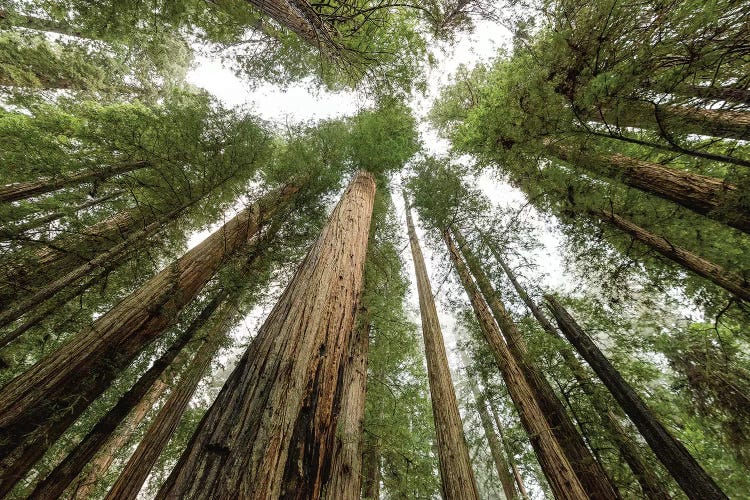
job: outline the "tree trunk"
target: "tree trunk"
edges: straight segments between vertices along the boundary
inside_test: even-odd
[[[379,438],[373,438],[365,453],[366,457],[363,461],[363,470],[362,475],[364,479],[362,498],[366,500],[379,500],[380,496],[380,479],[381,459]]]
[[[145,161],[134,161],[97,169],[88,169],[70,174],[62,174],[57,177],[42,178],[34,181],[10,184],[0,187],[0,202],[8,202],[26,199],[42,194],[55,191],[70,186],[77,185],[92,181],[100,182],[114,176],[148,167],[149,163]]]
[[[606,429],[643,490],[644,495],[651,500],[666,500],[672,498],[663,487],[659,479],[654,473],[650,465],[643,455],[637,443],[633,440],[614,415],[605,405],[601,395],[596,389],[584,368],[570,350],[562,349],[560,353],[566,365],[571,371],[579,385],[586,394],[602,420],[602,424]],[[489,245],[491,252],[513,285],[517,293],[527,307],[538,322],[547,333],[556,338],[563,338],[540,310],[533,300],[529,296],[517,280],[516,276],[507,265],[493,245]]]
[[[337,421],[335,398],[340,367],[345,357],[354,324],[356,305],[362,287],[363,271],[376,183],[370,174],[361,171],[348,187],[325,227],[204,418],[157,498],[320,498],[322,485],[329,472]]]
[[[212,360],[223,342],[236,314],[226,302],[219,313],[220,317],[214,321],[204,341],[190,362],[189,367],[175,384],[174,389],[156,416],[136,449],[107,495],[105,499],[135,499],[153,467],[175,431],[200,381],[210,366]]]
[[[585,491],[591,498],[604,499],[612,499],[620,497],[603,468],[588,449],[581,435],[552,388],[537,366],[529,358],[524,339],[503,304],[477,258],[458,229],[454,226],[452,230],[469,271],[485,299],[505,339],[508,348],[534,395],[544,417]]]
[[[59,497],[62,493],[80,473],[101,448],[110,440],[114,432],[126,418],[140,403],[159,378],[163,376],[168,367],[180,365],[178,360],[187,356],[182,351],[195,335],[204,325],[226,297],[226,292],[219,292],[208,304],[179,338],[138,380],[99,421],[80,443],[67,456],[35,489],[30,498],[42,499]]]
[[[701,99],[750,105],[750,89],[728,86],[709,86],[689,85],[681,85],[671,93],[687,97],[693,97]]]
[[[30,431],[38,427],[57,426],[76,418],[149,343],[175,322],[182,310],[225,263],[259,234],[263,226],[287,204],[299,190],[298,186],[289,185],[265,196],[239,214],[182,257],[175,261],[65,344],[9,383],[0,392],[0,453],[4,466],[1,475],[0,490],[5,491],[18,481],[29,465],[18,463],[15,457],[21,449],[31,449],[40,456],[51,444],[50,440]]]
[[[514,476],[516,484],[521,495],[521,500],[528,500],[528,493],[523,483],[519,470],[514,462],[502,431],[503,427],[499,417],[494,407],[490,405],[491,414],[504,449]],[[486,401],[487,399],[486,391],[482,396]]]
[[[408,201],[405,195],[406,219],[416,277],[428,371],[428,377],[432,402],[443,494],[446,500],[461,499],[479,499],[478,490],[471,463],[449,368],[445,346],[431,287],[426,267],[412,219]]]
[[[636,240],[654,250],[685,268],[723,288],[740,299],[750,302],[750,283],[740,276],[730,272],[715,264],[683,248],[674,245],[664,238],[648,231],[625,218],[611,212],[601,211],[595,213],[598,217],[630,235]]]
[[[698,213],[750,234],[750,214],[740,207],[733,206],[732,202],[738,195],[738,189],[736,185],[726,183],[720,179],[668,167],[615,153],[610,155],[590,155],[574,151],[567,147],[549,142],[546,147],[549,152],[562,161],[569,162],[585,169],[612,179],[619,180],[627,185],[662,198]]]
[[[511,474],[503,449],[502,444],[493,426],[492,419],[486,407],[485,399],[481,394],[474,380],[468,377],[466,377],[470,386],[485,434],[505,496],[506,500],[514,500],[518,498],[514,485],[514,480]],[[464,353],[460,352],[463,366],[468,369],[469,364]]]
[[[358,499],[362,488],[362,476],[363,430],[365,414],[365,401],[367,378],[367,360],[369,345],[370,322],[367,307],[360,307],[355,330],[351,340],[348,357],[343,369],[343,382],[339,424],[336,434],[330,479],[325,489],[327,498],[350,499]]]
[[[540,464],[557,499],[585,499],[589,498],[564,452],[548,423],[532,389],[526,379],[518,363],[505,343],[488,307],[462,259],[460,254],[447,229],[443,233],[449,253],[471,303],[480,326],[494,356],[503,377],[509,394],[517,409],[523,425],[535,451]]]
[[[528,493],[523,483],[523,480],[517,467],[515,463],[513,463],[512,468],[517,485],[521,494],[522,500],[528,500],[529,498]]]
[[[586,360],[633,422],[656,455],[675,479],[689,498],[697,500],[728,499],[726,495],[693,457],[680,441],[673,437],[669,432],[656,418],[640,397],[624,379],[599,349],[558,301],[551,296],[546,295],[547,304],[563,333],[579,354]]]

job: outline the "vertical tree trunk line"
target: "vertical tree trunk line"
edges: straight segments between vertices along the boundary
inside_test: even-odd
[[[602,399],[584,368],[570,350],[564,348],[560,351],[561,357],[576,379],[579,385],[601,417],[603,426],[607,429],[621,455],[628,465],[642,489],[645,496],[652,500],[665,500],[671,497],[654,472],[639,447],[609,408],[605,407]],[[488,244],[490,251],[509,279],[517,293],[537,321],[548,334],[556,338],[562,339],[562,337],[520,284],[515,275],[497,250],[494,245]]]
[[[375,191],[374,177],[361,171],[349,185],[325,227],[198,427],[184,453],[156,498],[302,498],[318,499],[329,470],[337,421],[334,411],[339,373],[353,328],[357,300],[361,292],[364,265]]]
[[[57,177],[42,178],[35,181],[16,183],[10,184],[0,187],[0,203],[24,200],[34,196],[51,192],[70,186],[77,185],[92,181],[100,182],[112,177],[144,168],[149,167],[150,163],[146,161],[133,161],[95,169],[87,169],[68,174],[62,174]]]
[[[483,334],[492,352],[503,377],[508,391],[517,409],[523,426],[530,440],[543,471],[557,499],[585,499],[589,498],[564,452],[546,420],[534,394],[517,362],[504,341],[501,333],[481,293],[475,284],[448,230],[444,229],[443,235],[447,248],[462,284],[470,300]]]
[[[503,432],[503,425],[496,410],[490,403],[490,411],[502,444],[506,456],[508,457],[508,461],[514,476],[514,479],[520,493],[522,500],[528,500],[528,493],[523,483],[523,480],[512,456]],[[488,399],[486,391],[481,395],[486,402]]]
[[[169,371],[176,372],[178,368],[187,357],[186,347],[203,327],[227,296],[226,292],[221,291],[213,298],[174,343],[139,379],[97,423],[87,435],[45,479],[37,485],[30,498],[42,499],[59,497],[63,492],[110,439],[118,427],[139,404],[154,385]]]
[[[518,498],[514,485],[514,480],[511,474],[503,449],[502,444],[493,426],[492,419],[486,407],[486,403],[474,380],[467,376],[467,378],[477,409],[487,442],[488,442],[495,467],[503,489],[504,494],[507,500],[514,500]],[[469,364],[463,351],[461,353],[462,364],[468,370]]]
[[[581,435],[547,380],[536,365],[529,358],[525,342],[521,334],[492,285],[476,256],[459,230],[454,225],[451,229],[469,272],[478,286],[506,342],[508,348],[533,393],[545,419],[584,489],[590,497],[600,499],[620,497],[604,470],[588,448]]]
[[[330,478],[325,488],[327,498],[358,499],[362,488],[362,478],[363,430],[365,414],[365,402],[367,383],[367,365],[371,324],[367,307],[363,305],[359,309],[349,351],[343,370],[339,425],[337,429]]]
[[[2,473],[14,483],[18,472],[13,456],[26,449],[45,450],[50,444],[47,438],[29,432],[39,427],[55,427],[71,423],[145,347],[175,321],[182,310],[225,263],[239,250],[256,238],[263,227],[289,203],[300,189],[295,185],[289,185],[265,195],[179,259],[174,262],[58,349],[6,385],[0,392],[0,457],[11,462]]]
[[[368,500],[379,500],[380,496],[380,477],[381,461],[380,442],[379,438],[372,437],[365,449],[363,461],[363,472],[362,470],[363,481],[362,498]]]
[[[667,429],[662,425],[631,386],[625,381],[616,369],[558,301],[550,295],[545,295],[547,304],[563,333],[576,350],[589,364],[639,430],[657,457],[672,475],[688,497],[695,500],[727,499],[727,497],[715,482],[692,456],[682,443],[671,435]]]
[[[479,499],[478,491],[472,467],[448,362],[442,333],[426,267],[414,226],[408,201],[405,194],[406,221],[415,271],[418,292],[431,398],[435,425],[436,437],[443,493],[446,500],[463,499]]]

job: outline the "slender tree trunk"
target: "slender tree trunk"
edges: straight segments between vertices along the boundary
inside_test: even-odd
[[[362,287],[363,271],[376,183],[370,174],[361,171],[348,187],[325,227],[199,426],[192,439],[157,498],[283,498],[316,499],[329,472],[337,421],[335,398],[340,367],[344,359],[354,324],[356,305]]]
[[[521,498],[524,500],[528,500],[529,498],[528,493],[523,483],[523,480],[517,467],[515,463],[512,463],[512,468],[517,485],[521,494]]]
[[[750,213],[732,204],[733,199],[739,195],[737,186],[726,183],[720,179],[671,168],[619,154],[597,155],[576,152],[567,147],[549,142],[546,147],[549,152],[559,159],[580,166],[585,169],[612,179],[620,180],[627,185],[662,198],[698,213],[750,234]]]
[[[728,86],[710,86],[688,85],[681,85],[672,93],[687,97],[693,97],[701,99],[750,105],[750,89]]]
[[[0,490],[7,492],[30,467],[29,461],[17,459],[18,455],[30,453],[38,458],[51,444],[49,439],[32,430],[41,427],[69,425],[150,342],[176,321],[181,311],[200,291],[211,278],[229,259],[258,235],[261,230],[298,192],[299,186],[287,186],[268,194],[239,214],[201,243],[163,270],[57,350],[5,386],[0,392],[0,455],[4,467],[0,475]]]
[[[606,429],[643,490],[644,495],[651,500],[665,500],[671,498],[669,494],[653,471],[651,466],[643,455],[639,447],[623,427],[610,409],[605,406],[602,395],[598,393],[584,368],[570,350],[562,349],[560,353],[566,365],[570,369],[579,385],[589,398],[592,404],[602,419],[602,424]],[[493,245],[488,245],[496,260],[510,280],[519,296],[538,322],[547,333],[556,338],[563,338],[519,283],[515,275]]]
[[[358,499],[362,488],[362,478],[363,430],[365,414],[365,403],[367,376],[367,360],[369,345],[370,322],[368,310],[363,305],[359,312],[347,359],[343,369],[343,383],[340,407],[340,418],[336,436],[330,479],[325,489],[327,498]]]
[[[448,362],[442,333],[426,267],[414,226],[408,201],[405,195],[406,220],[415,270],[430,388],[443,493],[445,500],[462,499],[479,499],[478,490],[471,464]]]
[[[163,376],[168,367],[179,365],[178,359],[185,358],[184,348],[202,328],[226,297],[226,292],[219,292],[207,305],[180,337],[118,401],[99,421],[80,443],[67,456],[35,489],[30,498],[43,499],[59,497],[102,447],[111,439],[114,432],[127,417],[140,403],[159,378]]]
[[[484,431],[503,490],[507,500],[513,500],[518,498],[514,485],[514,480],[511,474],[503,449],[502,444],[493,426],[492,419],[487,409],[485,400],[477,387],[476,382],[472,379],[467,377],[471,389]],[[469,364],[464,353],[460,352],[463,366],[468,368]]]
[[[503,340],[501,333],[484,299],[471,277],[468,269],[462,258],[447,229],[443,233],[449,253],[466,292],[469,297],[477,319],[498,365],[509,393],[517,409],[523,425],[534,449],[541,467],[557,499],[584,499],[589,498],[558,441],[548,423],[532,389],[526,379],[518,363]]]
[[[210,328],[205,340],[190,362],[189,366],[176,384],[174,389],[156,416],[136,449],[107,495],[105,499],[135,499],[156,462],[175,431],[200,381],[210,366],[211,362],[226,336],[236,315],[225,301],[219,317]]]
[[[750,283],[742,277],[731,272],[681,247],[674,245],[664,238],[648,231],[625,218],[608,211],[595,212],[598,217],[630,235],[636,240],[685,268],[721,287],[742,300],[750,302]]]
[[[366,458],[363,461],[363,470],[362,474],[364,479],[362,498],[366,500],[379,500],[380,496],[380,476],[381,462],[380,443],[379,438],[373,437],[368,446],[365,453]]]
[[[469,271],[485,299],[505,339],[508,349],[514,358],[533,394],[550,428],[587,494],[592,498],[603,499],[620,497],[604,470],[588,449],[581,435],[552,388],[542,373],[529,358],[525,341],[490,282],[479,261],[458,229],[454,226],[452,230]]]
[[[589,364],[636,426],[657,457],[661,461],[689,498],[697,500],[728,499],[721,489],[692,456],[680,441],[673,437],[669,432],[657,419],[631,386],[626,382],[615,368],[559,302],[554,297],[547,295],[545,299],[560,328],[574,348]]]
[[[135,161],[93,170],[89,169],[68,174],[63,174],[57,177],[42,178],[34,181],[10,184],[0,187],[0,202],[8,202],[26,199],[42,194],[52,192],[67,187],[81,184],[92,181],[100,182],[115,176],[148,167],[149,163],[145,161]]]
[[[514,461],[502,430],[503,428],[502,423],[494,407],[490,403],[491,414],[504,449],[510,466],[514,476],[516,484],[521,495],[521,500],[528,500],[528,493],[523,483],[523,481],[519,471]],[[486,402],[488,400],[486,392],[481,395]]]

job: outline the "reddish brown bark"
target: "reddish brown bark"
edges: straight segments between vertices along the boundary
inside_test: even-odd
[[[689,498],[697,500],[724,500],[728,498],[720,488],[693,457],[680,441],[675,438],[669,432],[658,420],[636,392],[622,377],[601,351],[556,299],[548,295],[545,299],[561,330],[576,350],[589,364],[624,411],[630,418],[651,448]]]
[[[30,464],[17,458],[19,451],[41,453],[51,444],[45,436],[30,432],[38,427],[69,425],[149,343],[177,320],[181,311],[200,291],[211,278],[229,259],[258,235],[261,230],[298,192],[299,186],[286,186],[267,195],[240,213],[201,243],[166,268],[57,350],[5,386],[0,393],[0,456],[3,460],[0,489],[5,491],[17,482]]]
[[[750,302],[750,284],[743,278],[681,247],[674,245],[664,238],[648,231],[625,218],[610,212],[601,211],[596,214],[603,220],[632,236],[636,240],[661,254],[665,257],[688,269],[702,277],[711,281],[741,299]]]
[[[414,265],[418,292],[427,365],[434,420],[443,494],[447,500],[458,499],[479,499],[478,491],[470,459],[449,367],[442,333],[426,267],[412,219],[408,201],[405,196],[405,201],[407,225]]]
[[[362,307],[359,312],[347,359],[343,370],[342,389],[339,424],[337,429],[330,478],[325,489],[327,498],[354,499],[359,498],[362,485],[362,476],[363,430],[365,414],[365,401],[367,378],[367,362],[370,327],[369,314],[366,308]]]
[[[535,451],[539,463],[556,498],[563,499],[585,499],[589,498],[548,423],[540,406],[518,363],[503,340],[501,333],[480,291],[472,279],[470,273],[447,229],[443,233],[449,252],[462,284],[469,298],[482,331],[504,379],[508,392],[518,411],[521,421]]]
[[[469,270],[486,301],[505,339],[508,348],[522,372],[548,424],[585,491],[590,497],[599,499],[618,498],[619,495],[604,470],[589,450],[579,432],[552,388],[538,367],[529,359],[525,341],[493,287],[488,277],[460,231],[454,227],[452,231]]]
[[[0,202],[11,202],[30,198],[34,196],[58,190],[68,186],[82,184],[86,182],[95,181],[99,182],[115,176],[148,167],[149,163],[145,161],[135,161],[93,170],[88,169],[70,174],[65,174],[52,178],[42,178],[36,181],[10,184],[0,187]]]
[[[363,271],[376,183],[371,175],[361,172],[355,177],[331,215],[327,224],[199,426],[187,448],[157,498],[285,498],[318,499],[329,470],[337,421],[335,410],[339,370],[344,359],[353,327],[357,300],[362,289]]]

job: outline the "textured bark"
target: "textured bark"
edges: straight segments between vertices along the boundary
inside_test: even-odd
[[[469,270],[486,301],[512,355],[534,395],[547,423],[577,476],[584,490],[591,498],[604,499],[618,498],[619,495],[604,470],[588,449],[581,435],[569,416],[561,402],[539,368],[529,358],[524,339],[493,287],[481,264],[458,229],[453,226],[452,231]]]
[[[648,231],[625,218],[610,212],[603,211],[595,213],[598,217],[630,235],[636,240],[654,250],[685,268],[723,288],[740,299],[750,302],[750,283],[742,277],[731,272],[683,248],[674,245],[664,238]]]
[[[669,432],[658,420],[637,393],[622,377],[601,351],[556,299],[548,295],[545,299],[561,330],[576,350],[588,363],[638,429],[657,457],[661,461],[689,498],[697,500],[728,499],[721,489],[692,456],[680,441],[675,438]]]
[[[693,173],[618,154],[603,155],[585,154],[573,151],[569,148],[559,144],[547,143],[547,150],[560,160],[573,163],[585,169],[612,179],[620,180],[625,184],[675,203],[699,214],[716,220],[750,234],[750,214],[743,209],[732,204],[732,199],[738,196],[737,186],[726,183],[720,179]]]
[[[348,357],[343,369],[342,394],[339,413],[340,417],[336,435],[330,478],[325,489],[327,498],[348,499],[359,499],[362,483],[363,432],[365,413],[365,402],[367,378],[367,359],[369,347],[370,319],[366,307],[361,307],[358,315],[356,327],[352,337]]]
[[[488,343],[505,382],[509,394],[517,409],[523,426],[530,440],[546,478],[557,499],[584,499],[589,498],[548,423],[532,389],[526,379],[518,363],[503,340],[501,333],[480,291],[472,279],[468,270],[447,229],[443,233],[449,252],[462,284],[470,300],[483,334]]]
[[[671,497],[654,472],[635,441],[620,423],[616,416],[605,404],[601,394],[597,391],[593,382],[584,368],[570,350],[563,348],[560,353],[566,366],[570,369],[579,385],[587,396],[602,419],[602,424],[609,434],[640,485],[645,496],[652,500],[665,500]],[[490,245],[491,252],[513,285],[518,295],[544,330],[554,338],[563,338],[519,283],[515,275],[494,247]]]
[[[0,202],[8,202],[26,199],[42,194],[55,191],[70,186],[77,185],[92,181],[99,182],[115,176],[148,167],[149,163],[145,161],[135,161],[93,170],[88,169],[70,174],[65,174],[52,178],[42,178],[35,181],[11,184],[0,187]]]
[[[379,500],[380,496],[381,455],[380,450],[380,442],[379,438],[372,438],[366,449],[362,475],[364,479],[363,483],[362,498],[368,500]]]
[[[505,496],[506,500],[513,500],[518,498],[514,485],[514,480],[511,474],[508,463],[505,457],[502,444],[493,426],[492,419],[486,406],[485,400],[473,379],[468,378],[469,383],[481,421],[485,436],[489,445],[491,453]],[[462,351],[461,357],[464,367],[468,367],[469,363]]]
[[[0,392],[0,455],[3,461],[0,489],[5,491],[19,479],[19,475],[29,464],[16,463],[19,450],[30,448],[42,453],[51,443],[44,436],[30,432],[39,426],[58,426],[75,419],[150,342],[176,321],[181,311],[228,260],[258,235],[264,225],[282,209],[299,190],[298,186],[287,186],[268,194],[239,214],[182,257],[175,261],[65,344],[9,383]]]
[[[339,375],[353,327],[357,301],[362,287],[363,271],[376,183],[370,174],[361,172],[355,177],[331,215],[327,224],[200,424],[192,439],[157,498],[320,498],[322,485],[329,471],[337,421],[335,397]]]
[[[192,359],[187,369],[175,384],[175,387],[158,413],[154,418],[148,430],[107,495],[106,499],[135,499],[153,467],[175,431],[200,381],[210,366],[211,362],[226,336],[236,315],[234,311],[225,303],[218,319],[214,321],[204,341]]]
[[[528,500],[529,498],[528,493],[524,486],[522,477],[515,463],[513,463],[512,468],[516,483],[519,489],[521,496],[522,500]]]
[[[478,490],[471,464],[448,362],[442,333],[426,267],[412,219],[408,201],[405,196],[405,201],[407,225],[416,277],[430,388],[443,493],[445,500],[462,499],[479,499]]]
[[[30,497],[41,499],[58,497],[82,471],[88,463],[110,439],[115,431],[131,412],[138,406],[152,387],[164,374],[168,367],[179,364],[179,358],[184,358],[186,354],[180,354],[186,346],[206,322],[223,300],[226,294],[220,293],[212,299],[181,336],[177,340],[139,379],[97,423],[87,435],[45,479],[39,483]]]

